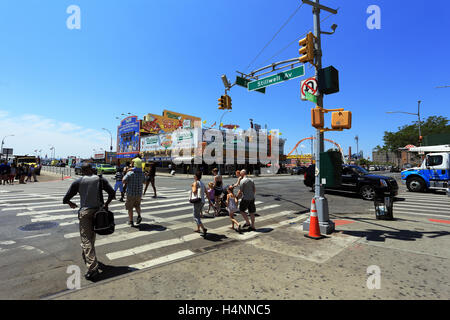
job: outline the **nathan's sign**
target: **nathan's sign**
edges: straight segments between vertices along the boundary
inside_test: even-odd
[[[175,119],[152,114],[148,114],[145,118],[146,119],[141,121],[141,128],[140,132],[143,133],[156,134],[169,133],[174,131],[177,129],[182,127],[183,125],[182,121]]]
[[[185,129],[194,128],[195,126],[195,122],[201,122],[201,118],[183,114],[167,110],[163,110],[163,117],[168,118],[175,119],[181,121],[182,125],[181,128]]]

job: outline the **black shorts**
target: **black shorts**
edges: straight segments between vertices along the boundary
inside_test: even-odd
[[[223,189],[220,187],[215,187],[214,189],[214,193],[216,197],[218,197],[222,195]]]
[[[155,176],[147,176],[145,180],[147,181],[145,182],[150,182],[154,183],[155,179]]]
[[[241,200],[239,207],[239,209],[241,212],[245,212],[248,209],[249,214],[250,213],[255,213],[256,211],[255,202],[254,198],[253,200]]]

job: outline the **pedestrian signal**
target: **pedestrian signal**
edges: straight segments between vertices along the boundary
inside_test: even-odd
[[[312,109],[311,110],[311,122],[312,126],[318,129],[324,127],[324,115],[321,109],[319,108],[314,108]]]
[[[350,129],[351,127],[352,113],[349,111],[340,111],[338,112],[332,112],[332,123],[331,125],[333,129]]]

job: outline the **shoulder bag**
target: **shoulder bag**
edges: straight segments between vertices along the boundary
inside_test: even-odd
[[[101,177],[99,177],[99,195],[102,206],[94,215],[94,232],[100,235],[108,235],[114,233],[115,230],[114,215],[112,212],[104,208],[103,205],[104,201],[103,200],[102,187],[103,183]]]

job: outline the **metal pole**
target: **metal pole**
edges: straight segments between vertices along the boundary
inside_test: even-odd
[[[418,112],[419,128],[419,146],[421,146],[421,138],[420,140],[421,134],[421,127],[420,112],[420,105],[421,101],[419,99],[418,104]]]
[[[319,222],[320,232],[323,234],[331,234],[335,229],[334,223],[329,219],[328,202],[324,195],[324,188],[321,183],[320,162],[320,153],[324,151],[324,134],[318,129],[316,130],[315,153],[316,174],[318,172],[315,177],[315,197],[314,195]],[[322,67],[321,35],[320,24],[320,9],[313,7],[314,23],[314,35],[316,38],[315,44],[316,60],[316,71],[315,75],[317,80],[319,71]],[[317,105],[319,108],[323,108],[323,94],[319,93],[317,100]],[[309,230],[309,219],[303,223],[304,230]],[[319,0],[315,0],[315,4],[319,4]]]

